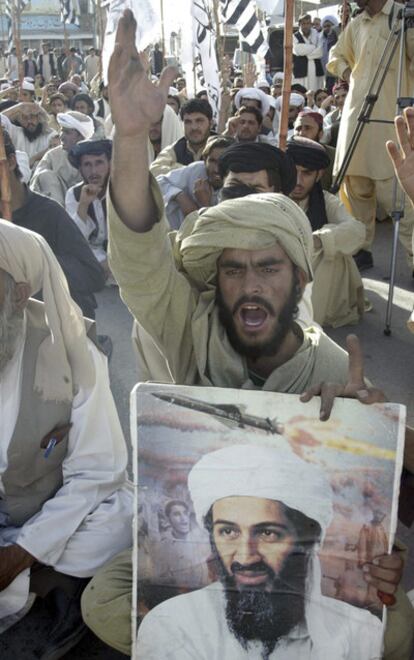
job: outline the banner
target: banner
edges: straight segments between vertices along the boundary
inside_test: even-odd
[[[199,68],[197,72],[198,78],[203,81],[202,86],[207,92],[208,98],[213,110],[213,120],[217,125],[221,98],[219,72],[216,51],[216,29],[214,25],[212,6],[209,0],[193,0],[192,5],[193,29],[195,49],[195,54],[199,61]],[[197,67],[197,61],[193,64]]]

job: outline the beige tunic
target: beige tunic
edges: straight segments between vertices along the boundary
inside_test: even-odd
[[[338,138],[334,171],[335,175],[342,162],[357,122],[357,118],[368,90],[390,31],[389,20],[392,11],[395,18],[401,5],[388,0],[380,13],[371,18],[366,10],[350,22],[331,51],[327,68],[331,74],[341,77],[347,68],[351,68],[350,88],[342,115]],[[364,127],[356,150],[347,172],[348,175],[368,177],[375,180],[383,180],[394,176],[392,164],[386,152],[385,141],[396,138],[393,125],[381,124],[369,124]],[[382,119],[393,120],[395,115],[397,88],[398,54],[397,48],[372,115],[372,119]],[[414,54],[414,30],[408,29],[406,33],[406,53],[404,65],[402,96],[411,96],[414,89],[414,74],[410,69],[410,64]]]
[[[109,199],[108,216],[110,235],[110,266],[120,286],[121,296],[140,326],[150,335],[158,350],[166,358],[171,379],[180,384],[257,389],[249,376],[246,360],[230,346],[225,329],[220,323],[214,299],[215,291],[211,290],[200,293],[176,267],[168,234],[168,225],[163,214],[163,206],[160,191],[154,187],[160,220],[146,233],[136,233],[127,228],[119,218]],[[273,371],[263,386],[263,390],[297,393],[301,393],[308,387],[326,380],[347,382],[347,354],[326,336],[319,328],[305,329],[302,346],[290,360]]]
[[[62,146],[58,146],[46,153],[37,166],[30,185],[31,189],[42,194],[52,198],[64,207],[65,205],[65,196],[68,189],[74,185],[82,181],[79,171],[70,164],[65,150],[63,150]]]
[[[364,225],[349,214],[338,198],[324,190],[324,197],[328,223],[313,233],[322,241],[322,249],[315,251],[312,264],[314,272],[314,280],[312,290],[312,301],[315,321],[320,324],[335,327],[357,323],[364,310],[364,297],[362,280],[352,255],[358,251],[364,243],[366,230]],[[299,205],[306,212],[308,205],[307,200]]]

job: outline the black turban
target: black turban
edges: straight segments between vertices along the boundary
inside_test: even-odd
[[[68,158],[71,165],[79,170],[81,157],[84,155],[106,155],[109,161],[111,159],[112,149],[112,141],[108,139],[103,139],[99,140],[84,140],[79,142],[73,147],[71,149],[68,154]]]
[[[236,173],[249,172],[257,172],[263,170],[274,170],[278,172],[281,180],[281,190],[276,192],[281,192],[286,195],[290,194],[296,184],[296,169],[293,160],[281,150],[269,144],[254,142],[247,142],[234,144],[228,148],[220,155],[218,163],[220,175],[223,179],[229,171]]]
[[[288,141],[287,146],[287,152],[292,158],[295,164],[311,171],[316,171],[324,169],[328,167],[330,163],[330,159],[325,149],[317,143],[311,140],[297,136]],[[324,226],[328,221],[323,190],[320,181],[317,181],[309,193],[307,214],[313,231],[317,230]]]
[[[324,147],[318,143],[309,139],[300,137],[296,137],[287,142],[287,154],[293,159],[294,163],[303,167],[309,170],[317,170],[326,169],[330,164],[330,159]]]

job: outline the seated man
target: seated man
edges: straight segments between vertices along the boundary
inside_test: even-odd
[[[110,263],[119,284],[124,301],[166,359],[173,383],[298,393],[307,401],[311,394],[322,394],[320,420],[328,419],[334,396],[352,396],[365,403],[384,400],[382,393],[367,385],[363,377],[362,360],[356,337],[348,340],[350,365],[345,352],[318,328],[302,329],[295,323],[296,308],[307,282],[312,279],[313,240],[308,218],[286,195],[270,193],[229,200],[207,210],[185,233],[178,232],[172,246],[159,189],[150,178],[146,154],[148,133],[151,123],[161,116],[174,72],[165,69],[156,88],[148,79],[135,48],[135,22],[131,11],[126,10],[119,23],[116,39],[118,46],[110,61],[109,84],[116,130],[108,215],[110,228]],[[88,625],[108,642],[127,653],[130,645],[131,559],[125,556],[116,559],[94,581],[83,599],[83,611]],[[396,606],[400,620],[391,630],[395,637],[388,642],[395,659],[408,660],[412,638],[412,607],[402,595]],[[392,597],[401,577],[401,559],[392,555],[381,558],[381,568],[370,566],[370,583],[377,588],[381,584]],[[386,583],[381,582],[382,571],[387,574]],[[135,167],[125,168],[127,161],[133,162]],[[337,382],[334,387],[326,384],[327,380]],[[117,611],[112,607],[116,597]]]
[[[38,165],[34,173],[31,183],[31,189],[53,199],[64,207],[66,191],[72,186],[81,181],[81,177],[77,169],[70,164],[67,155],[70,150],[77,142],[91,138],[94,132],[94,126],[92,120],[84,114],[73,111],[57,113],[57,120],[61,128],[60,133],[61,146],[56,147],[47,152]]]
[[[234,117],[230,118],[227,124],[226,134],[235,138],[237,142],[258,142],[276,144],[276,140],[270,136],[261,134],[263,122],[263,116],[258,108],[242,106],[237,112]]]
[[[10,181],[12,216],[13,223],[41,234],[48,243],[55,255],[67,279],[71,296],[80,307],[84,316],[94,319],[97,305],[94,293],[102,289],[105,284],[105,273],[92,253],[86,241],[63,208],[56,202],[42,195],[31,191],[23,182],[14,147],[7,133],[3,131],[4,142]]]
[[[212,120],[212,109],[208,102],[204,100],[193,99],[182,105],[180,115],[184,125],[184,136],[162,150],[153,162],[151,166],[151,171],[155,177],[167,173],[173,169],[187,165],[202,158],[202,153],[208,138],[211,134]],[[156,124],[155,120],[152,124]]]
[[[48,117],[46,112],[37,103],[20,103],[4,111],[4,115],[11,121],[6,127],[15,147],[18,151],[23,151],[28,155],[30,167],[32,169],[48,150],[50,140],[54,133],[48,126]]]
[[[307,214],[312,229],[314,248],[312,260],[314,276],[312,295],[314,318],[319,324],[335,327],[357,323],[364,311],[364,297],[362,280],[352,255],[360,249],[365,239],[365,228],[347,212],[344,206],[337,197],[326,191],[322,191],[321,180],[324,169],[329,166],[329,158],[322,145],[302,137],[295,137],[287,144],[287,152],[295,162],[297,170],[297,183],[290,196]]]
[[[305,110],[300,112],[294,124],[294,134],[321,143],[324,137],[323,118],[319,112]],[[321,183],[324,190],[330,190],[332,183],[332,174],[335,155],[335,149],[329,145],[323,144],[323,147],[328,155],[330,161],[322,176]]]
[[[50,248],[41,236],[0,219],[0,306],[1,314],[0,389],[1,448],[2,458],[0,472],[0,623],[3,630],[24,614],[29,591],[44,597],[49,594],[55,603],[55,621],[44,647],[38,654],[41,658],[59,658],[76,643],[85,631],[79,608],[80,595],[88,579],[116,553],[131,544],[132,497],[126,481],[127,450],[110,390],[106,360],[86,334],[85,322],[69,295],[65,278]],[[42,289],[44,304],[29,298]]]
[[[112,147],[112,141],[105,139],[100,140],[88,140],[82,141],[75,145],[69,153],[69,161],[81,174],[83,181],[69,189],[66,194],[65,205],[67,211],[88,242],[95,256],[108,276],[109,270],[107,262],[107,241],[106,190],[109,177]]]
[[[231,146],[234,142],[232,138],[210,137],[202,154],[202,161],[198,161],[187,166],[172,170],[168,174],[157,177],[158,183],[162,192],[168,220],[172,229],[179,229],[186,215],[199,208],[212,206],[218,203],[218,197],[223,181],[219,172],[218,161],[219,157],[227,147]]]

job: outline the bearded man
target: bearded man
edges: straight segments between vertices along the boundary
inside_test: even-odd
[[[90,139],[94,132],[94,126],[91,118],[79,112],[73,111],[58,113],[56,118],[60,128],[60,137],[61,145],[50,150],[46,153],[37,166],[30,184],[31,189],[53,199],[64,207],[66,194],[68,189],[81,181],[81,176],[77,168],[73,167],[68,159],[68,153],[79,141]]]
[[[323,146],[306,138],[297,136],[288,142],[287,152],[296,164],[297,172],[297,183],[290,196],[307,214],[312,229],[314,246],[312,262],[314,274],[314,280],[312,288],[312,298],[314,317],[319,324],[335,327],[358,323],[364,311],[364,297],[362,280],[352,255],[358,251],[364,242],[365,234],[363,225],[350,215],[337,197],[322,189],[322,178],[324,170],[329,166],[330,160]]]
[[[0,623],[2,631],[24,615],[29,591],[53,599],[55,619],[45,645],[38,653],[39,658],[60,658],[78,641],[85,631],[80,612],[80,595],[88,580],[103,563],[131,543],[132,499],[126,480],[127,451],[109,385],[106,360],[86,334],[85,320],[70,297],[65,277],[50,248],[41,236],[0,219],[0,417],[2,421],[0,483]],[[41,290],[44,303],[30,299]]]
[[[29,158],[29,162],[31,169],[41,159],[48,149],[50,138],[55,134],[48,126],[48,116],[45,110],[35,103],[20,103],[2,112],[11,122],[6,127],[17,151],[18,150],[26,152]]]
[[[307,282],[311,280],[313,241],[308,219],[293,201],[281,194],[267,193],[227,201],[208,209],[193,223],[185,223],[174,237],[169,236],[160,191],[150,177],[146,154],[150,124],[161,117],[176,70],[165,69],[156,88],[149,80],[135,47],[136,24],[131,10],[126,10],[119,21],[116,38],[118,46],[111,58],[109,70],[109,85],[115,131],[108,216],[110,231],[110,264],[121,290],[121,295],[138,322],[151,337],[167,364],[171,380],[180,384],[238,388],[297,393],[307,402],[313,394],[321,394],[321,421],[329,417],[335,395],[352,396],[366,403],[383,400],[383,394],[368,385],[363,378],[362,358],[356,338],[349,339],[349,376],[347,355],[318,328],[302,329],[294,322],[295,310]],[[131,556],[117,558],[96,577],[84,598],[83,611],[88,625],[106,641],[125,653],[130,651]],[[379,560],[389,579],[385,587],[374,567],[370,584],[393,595],[401,578],[402,563],[394,554]],[[392,627],[392,651],[402,648],[398,635],[405,635],[411,646],[412,608],[406,604],[409,614],[402,625]],[[338,382],[333,386],[324,383],[328,380]]]
[[[145,615],[138,631],[137,653],[148,660],[164,658],[167,647],[170,660],[179,660],[190,649],[193,656],[203,660],[214,658],[299,658],[319,659],[328,655],[336,660],[377,660],[381,650],[381,625],[378,619],[367,611],[322,595],[318,551],[332,517],[332,493],[328,480],[320,468],[305,461],[286,449],[249,444],[228,447],[204,455],[193,467],[188,476],[188,487],[198,524],[208,531],[218,580],[200,590],[168,599]],[[301,489],[293,486],[300,481]]]

